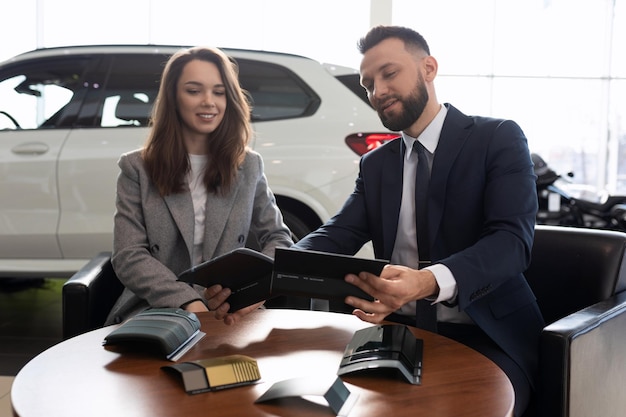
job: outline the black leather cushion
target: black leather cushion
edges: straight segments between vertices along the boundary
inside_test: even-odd
[[[626,268],[624,255],[626,248],[626,234],[619,232],[569,227],[536,225],[531,263],[525,275],[537,298],[538,303],[547,325],[569,314],[608,298],[618,292],[626,289]]]

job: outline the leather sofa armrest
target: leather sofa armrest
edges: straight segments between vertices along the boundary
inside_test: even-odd
[[[591,416],[613,416],[623,412],[626,408],[626,396],[623,391],[623,385],[626,378],[626,292],[626,290],[607,299],[565,317],[547,326],[542,333],[540,351],[540,378],[538,390],[539,416],[564,417]]]
[[[63,338],[66,339],[74,336],[103,326],[107,316],[124,287],[118,279],[110,262],[111,252],[102,252],[95,256],[69,279],[63,284],[62,293]]]

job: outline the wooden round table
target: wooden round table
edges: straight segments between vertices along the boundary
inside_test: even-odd
[[[157,356],[130,352],[121,353],[105,349],[101,344],[104,338],[114,327],[95,330],[64,341],[41,353],[21,369],[12,384],[11,399],[14,415],[24,417],[145,416],[158,417],[214,415],[222,417],[289,416],[333,416],[333,411],[323,403],[300,398],[289,398],[271,402],[255,404],[255,400],[276,382],[294,378],[335,377],[344,350],[356,330],[371,326],[352,315],[312,311],[269,309],[260,309],[233,326],[227,326],[207,313],[199,314],[206,336],[178,361],[180,362],[238,354],[250,356],[257,360],[262,380],[253,385],[191,395],[185,393],[181,380],[160,368],[173,363]],[[414,335],[424,340],[422,383],[417,386],[378,370],[341,377],[347,388],[359,396],[348,416],[426,416],[503,417],[512,416],[514,393],[510,381],[500,368],[479,353],[450,339],[415,328],[410,328]]]

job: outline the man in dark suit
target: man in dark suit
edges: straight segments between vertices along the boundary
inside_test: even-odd
[[[399,321],[415,315],[414,301],[428,298],[436,306],[438,332],[464,342],[488,355],[508,373],[516,391],[516,415],[522,415],[529,400],[537,364],[538,339],[544,323],[533,294],[522,274],[529,264],[537,206],[535,178],[526,139],[518,125],[511,121],[466,116],[451,105],[442,105],[437,101],[434,84],[438,66],[425,40],[413,30],[396,27],[375,27],[361,40],[359,47],[362,54],[361,81],[373,106],[388,129],[402,132],[402,137],[367,154],[362,159],[355,189],[339,213],[319,229],[297,243],[299,248],[349,254],[356,253],[365,242],[372,240],[376,258],[390,259],[392,264],[379,277],[366,273],[346,278],[376,298],[375,302],[349,297],[345,302],[356,308],[354,315],[373,324],[389,318]],[[420,162],[413,144],[418,140],[426,150],[431,172],[426,201],[426,240],[421,240],[412,192]],[[430,266],[418,270],[418,252],[429,252]]]
[[[515,416],[521,416],[531,399],[537,363],[537,351],[539,336],[544,323],[533,294],[522,273],[529,266],[537,205],[535,177],[526,139],[520,127],[512,121],[465,115],[451,105],[438,103],[434,86],[438,65],[422,35],[408,28],[379,26],[372,29],[358,44],[362,55],[361,82],[385,126],[390,130],[402,132],[402,137],[384,145],[362,157],[355,189],[342,208],[332,219],[297,243],[298,248],[354,255],[368,240],[372,242],[376,257],[392,261],[379,276],[367,273],[348,275],[346,279],[374,297],[375,302],[349,296],[345,301],[360,319],[373,323],[389,320],[420,325],[467,344],[489,357],[504,370],[512,381],[516,394]],[[218,318],[225,318],[223,307],[219,307]],[[430,173],[429,185],[421,182]],[[425,201],[424,214],[418,207]],[[429,265],[421,269],[418,260]],[[436,314],[430,321],[421,318]]]

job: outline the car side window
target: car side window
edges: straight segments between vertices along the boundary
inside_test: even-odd
[[[72,99],[83,89],[81,82],[86,63],[81,59],[39,60],[35,63],[24,63],[3,69],[0,75],[0,130],[39,129],[69,126],[72,122]]]
[[[155,99],[157,95],[161,74],[168,56],[160,54],[148,55],[126,54],[115,55],[102,100],[102,107],[96,125],[104,127],[147,126]]]
[[[320,98],[309,86],[294,73],[286,68],[278,65],[242,59],[237,60],[239,67],[239,75],[241,86],[250,93],[252,104],[252,120],[256,122],[308,116],[314,113],[320,105]]]

